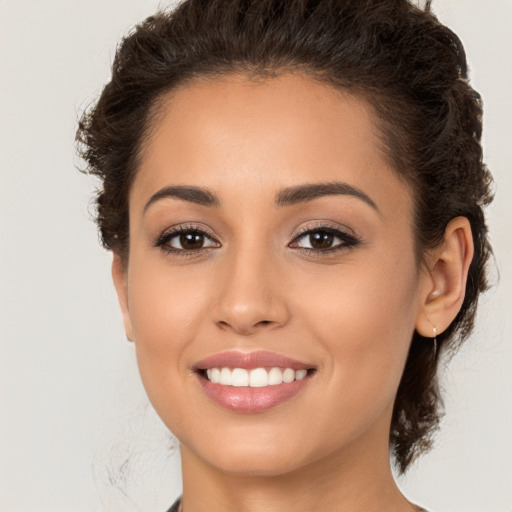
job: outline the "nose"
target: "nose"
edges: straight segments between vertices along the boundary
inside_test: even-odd
[[[213,309],[213,320],[219,328],[241,335],[252,335],[264,330],[274,329],[285,325],[289,319],[289,313],[285,298],[285,285],[277,264],[271,261],[271,257],[263,251],[253,251],[249,249],[235,254],[224,262],[225,271],[221,273],[216,303]]]

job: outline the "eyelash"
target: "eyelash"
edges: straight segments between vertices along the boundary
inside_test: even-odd
[[[298,247],[301,252],[311,255],[316,256],[336,253],[340,251],[347,250],[356,246],[361,242],[354,234],[350,234],[338,227],[320,223],[313,226],[308,226],[301,229],[292,241],[291,244],[298,242],[299,240],[307,235],[318,232],[327,233],[341,240],[339,244],[329,248],[325,249],[302,248]]]
[[[347,250],[358,245],[360,241],[356,236],[331,225],[323,224],[318,224],[312,227],[310,226],[301,229],[289,245],[296,243],[302,238],[313,233],[321,232],[330,234],[342,241],[338,245],[325,249],[319,249],[300,247],[295,247],[302,252],[319,257],[323,255],[335,253],[343,250]],[[178,249],[170,247],[169,243],[178,236],[185,233],[197,233],[203,235],[207,240],[218,243],[204,228],[193,225],[185,225],[170,229],[159,236],[154,245],[159,248],[167,254],[172,254],[173,256],[184,257],[195,255],[202,251],[211,249],[216,247],[204,247],[194,250]]]
[[[212,241],[215,241],[213,236],[208,233],[203,227],[192,225],[186,225],[182,226],[179,226],[166,231],[159,236],[154,245],[162,250],[166,253],[174,256],[183,257],[197,255],[199,251],[203,251],[211,248],[207,247],[194,250],[178,249],[173,248],[168,245],[172,240],[182,234],[191,233],[198,233],[204,235],[205,239]]]

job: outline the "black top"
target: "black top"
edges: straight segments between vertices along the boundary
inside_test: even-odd
[[[167,512],[178,512],[178,509],[181,502],[181,497],[176,500],[176,501],[172,506]],[[418,512],[427,512],[425,509],[419,508],[418,507]]]
[[[179,497],[167,512],[178,512],[178,509],[181,502],[181,497]]]

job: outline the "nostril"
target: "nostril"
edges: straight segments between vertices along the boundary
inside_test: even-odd
[[[270,329],[274,326],[278,326],[280,324],[272,320],[259,320],[255,322],[251,321],[251,319],[243,318],[234,318],[232,322],[228,320],[220,320],[216,322],[217,326],[223,330],[231,330],[240,334],[250,335],[260,331],[262,329]]]

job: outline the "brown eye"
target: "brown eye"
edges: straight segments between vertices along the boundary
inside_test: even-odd
[[[197,232],[180,233],[179,238],[179,243],[183,249],[188,250],[196,250],[202,248],[205,241],[205,237],[203,233],[195,231]],[[175,245],[171,242],[171,246],[175,247]]]
[[[318,249],[326,249],[332,247],[334,239],[335,238],[333,234],[325,231],[317,231],[309,234],[309,241],[311,248]]]
[[[186,254],[190,252],[197,252],[203,249],[220,246],[220,244],[213,239],[206,233],[202,230],[190,228],[178,228],[178,229],[165,233],[159,237],[155,244],[156,247],[160,247],[166,251],[169,252]]]
[[[293,241],[290,247],[296,247],[308,251],[312,251],[319,254],[323,253],[327,253],[356,246],[359,242],[357,238],[341,230],[329,227],[323,228],[311,229],[304,232]]]

